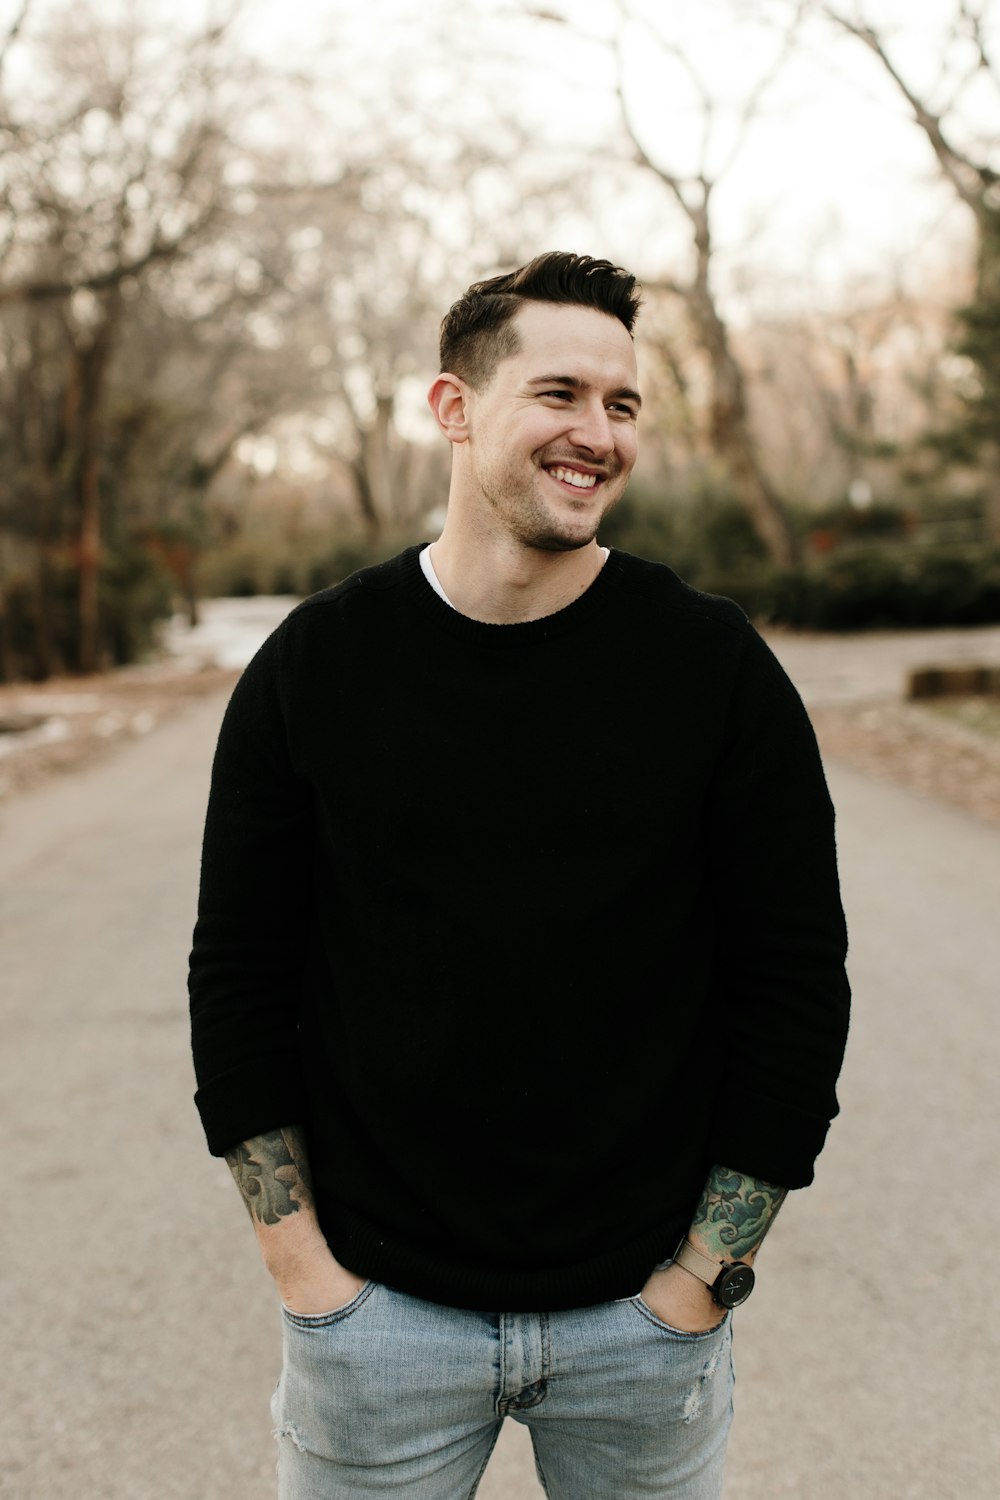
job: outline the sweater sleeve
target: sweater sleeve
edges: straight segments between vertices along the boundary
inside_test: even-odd
[[[838,1108],[835,1087],[848,1031],[849,989],[845,971],[846,931],[839,893],[833,814],[814,733],[798,694],[764,641],[747,625],[743,658],[733,693],[726,744],[713,781],[708,830],[718,936],[718,1015],[714,1033],[722,1046],[723,1064],[709,1144],[711,1161],[790,1189],[811,1183],[815,1159]]]
[[[243,1139],[302,1119],[304,1101],[297,1038],[299,988],[308,911],[311,846],[308,788],[296,777],[290,760],[280,699],[281,628],[263,646],[238,683],[224,717],[214,761],[203,848],[199,904],[190,963],[189,986],[197,1103],[211,1152],[219,1156]]]

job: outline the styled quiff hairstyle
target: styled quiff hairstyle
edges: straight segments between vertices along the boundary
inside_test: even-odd
[[[487,385],[499,363],[517,353],[521,344],[513,318],[527,300],[592,307],[619,320],[631,335],[641,299],[635,276],[608,261],[571,253],[554,251],[541,254],[520,269],[471,285],[449,310],[441,325],[440,350],[441,371],[455,374],[475,389]]]

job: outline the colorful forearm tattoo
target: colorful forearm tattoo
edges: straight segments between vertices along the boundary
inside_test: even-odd
[[[718,1165],[712,1168],[697,1209],[688,1237],[697,1249],[718,1260],[736,1260],[751,1257],[757,1250],[785,1198],[787,1190]]]

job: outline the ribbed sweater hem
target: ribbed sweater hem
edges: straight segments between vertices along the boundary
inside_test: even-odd
[[[586,1260],[534,1270],[507,1270],[497,1267],[449,1261],[439,1248],[426,1251],[398,1242],[349,1209],[337,1209],[335,1222],[322,1224],[334,1257],[357,1274],[429,1301],[470,1310],[501,1312],[557,1311],[598,1304],[637,1294],[658,1262],[671,1255],[689,1226],[686,1218],[668,1220],[625,1245]]]

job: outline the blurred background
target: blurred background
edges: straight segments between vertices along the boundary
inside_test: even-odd
[[[646,395],[640,470],[602,539],[671,564],[698,586],[735,596],[758,619],[820,629],[1000,620],[1000,67],[996,19],[982,0],[784,0],[536,4],[513,0],[382,0],[372,5],[254,0],[158,6],[138,0],[4,0],[0,8],[0,675],[9,682],[132,662],[150,649],[161,621],[209,596],[309,593],[439,527],[449,458],[424,407],[441,315],[468,282],[555,246],[608,257],[638,273],[647,290],[638,343]]]
[[[271,1500],[274,1464],[267,1407],[279,1360],[278,1307],[226,1166],[208,1158],[194,1108],[184,989],[212,748],[235,673],[297,599],[440,529],[450,456],[426,409],[441,316],[468,284],[554,248],[608,257],[642,279],[640,463],[601,540],[667,563],[699,587],[736,598],[758,622],[807,702],[834,794],[856,1006],[837,1120],[814,1187],[786,1208],[738,1331],[738,1403],[726,1500],[995,1500],[1000,1460],[996,1397],[1000,1320],[981,1278],[1000,1225],[994,1156],[999,1131],[1000,789],[1000,0],[296,0],[0,0],[0,908],[6,1216],[0,1274],[9,1356],[0,1369],[0,1497],[20,1500]],[[526,1434],[508,1423],[481,1490],[482,1500],[540,1500]]]

